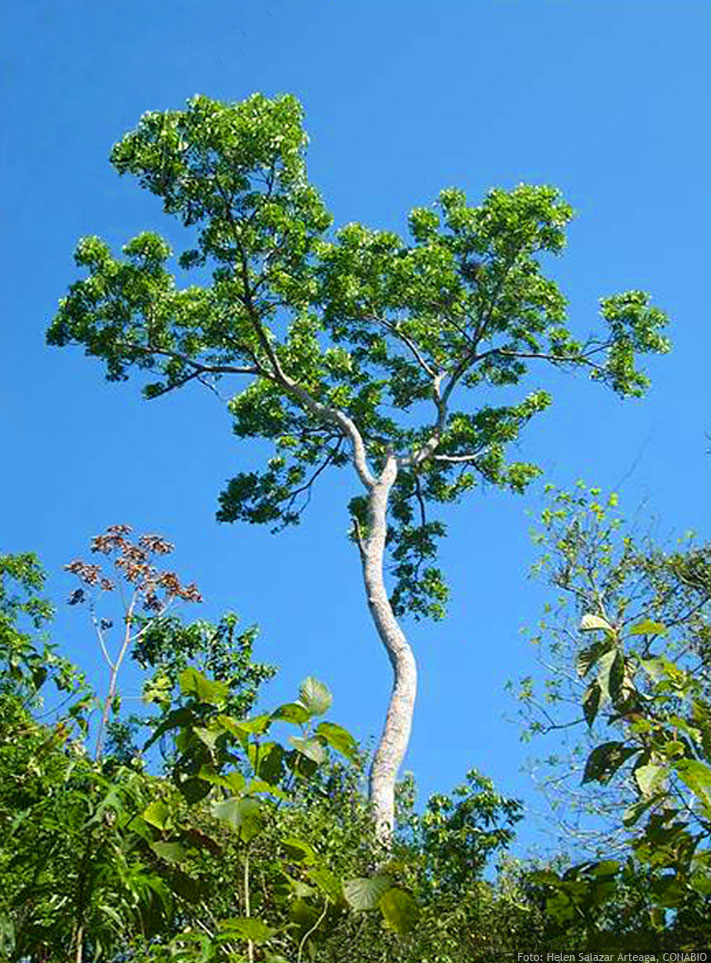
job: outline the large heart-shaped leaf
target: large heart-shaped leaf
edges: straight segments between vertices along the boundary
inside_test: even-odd
[[[248,841],[259,833],[264,825],[264,816],[261,811],[261,804],[258,798],[237,798],[233,797],[213,804],[212,811],[217,818],[228,823],[236,830],[244,841]]]
[[[354,878],[343,883],[343,890],[346,900],[353,909],[362,911],[375,909],[384,893],[392,887],[392,882],[389,877],[380,875],[369,878]]]
[[[299,691],[299,700],[311,715],[321,715],[328,711],[331,706],[333,699],[330,691],[326,685],[310,675],[301,684]]]
[[[328,722],[322,722],[316,727],[316,732],[324,738],[328,744],[339,752],[351,761],[356,761],[358,753],[358,746],[354,737],[344,728],[336,724]]]

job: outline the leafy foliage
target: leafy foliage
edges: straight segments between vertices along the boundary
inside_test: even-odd
[[[708,547],[691,545],[667,553],[648,540],[623,533],[622,520],[614,514],[616,498],[601,505],[598,490],[585,491],[581,485],[576,493],[552,493],[552,506],[544,512],[541,538],[552,550],[541,562],[553,582],[573,599],[584,641],[573,640],[566,619],[547,620],[544,629],[553,633],[553,651],[561,670],[548,687],[550,712],[578,691],[593,747],[587,754],[581,782],[613,787],[612,803],[617,807],[617,861],[602,860],[571,868],[565,876],[538,877],[549,889],[548,911],[561,921],[584,917],[586,935],[600,932],[600,906],[614,898],[640,874],[645,878],[646,931],[655,947],[693,946],[708,936],[711,884],[711,694],[709,668],[708,625],[711,585]],[[619,735],[599,743],[598,720],[603,716]],[[565,682],[565,666],[575,653],[580,684]],[[524,696],[539,732],[547,725],[535,719],[536,703],[529,686]],[[598,846],[612,848],[615,842],[597,831]],[[589,874],[601,885],[590,886]]]
[[[506,453],[529,421],[548,407],[552,398],[540,389],[513,403],[494,404],[494,388],[512,389],[526,377],[529,365],[544,362],[563,368],[582,368],[621,395],[641,396],[649,382],[636,365],[635,354],[666,351],[665,316],[638,290],[602,299],[603,332],[582,344],[569,331],[564,295],[542,269],[546,256],[561,253],[572,211],[554,188],[526,186],[490,191],[479,206],[470,206],[461,189],[444,189],[433,206],[416,208],[409,214],[409,240],[354,223],[330,233],[331,217],[307,176],[301,105],[290,95],[271,100],[257,93],[240,104],[223,104],[198,95],[182,111],[149,112],[115,147],[110,158],[117,172],[133,174],[187,229],[193,243],[177,257],[183,271],[197,271],[200,283],[179,287],[169,267],[171,249],[159,235],[144,233],[127,243],[119,259],[100,238],[84,238],[77,247],[76,261],[89,275],[72,285],[48,332],[51,345],[79,344],[105,363],[108,379],[125,379],[134,368],[153,375],[144,392],[152,398],[196,380],[211,384],[230,374],[248,378],[229,403],[237,437],[269,439],[275,450],[264,469],[240,472],[221,495],[218,518],[282,526],[296,523],[321,472],[355,461],[359,477],[381,472],[389,454],[397,456],[399,471],[392,494],[389,544],[393,565],[393,606],[398,614],[440,617],[448,592],[436,561],[438,540],[445,532],[444,523],[427,517],[432,506],[455,502],[482,481],[521,492],[538,473],[536,465],[507,461]],[[351,501],[354,539],[366,537],[369,526],[364,497]],[[463,405],[452,407],[459,392]]]

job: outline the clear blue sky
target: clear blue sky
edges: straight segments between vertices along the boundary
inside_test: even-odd
[[[82,553],[90,536],[116,521],[163,533],[177,544],[176,567],[206,595],[206,616],[231,608],[263,628],[257,654],[282,666],[269,701],[285,699],[309,672],[327,681],[336,695],[333,716],[362,738],[379,733],[390,684],[388,667],[365,612],[357,558],[344,536],[352,484],[343,473],[324,483],[300,528],[273,538],[265,529],[216,525],[216,498],[226,479],[253,460],[231,437],[228,418],[213,396],[194,390],[147,404],[132,385],[104,384],[99,367],[76,351],[45,348],[44,330],[69,282],[76,277],[71,255],[78,236],[98,233],[117,246],[143,229],[157,229],[179,242],[180,232],[130,179],[118,179],[106,160],[111,146],[147,110],[177,108],[195,92],[234,101],[254,92],[293,92],[304,102],[311,139],[309,170],[340,223],[354,220],[399,230],[410,207],[431,201],[441,186],[462,185],[475,201],[487,188],[526,182],[557,184],[578,212],[567,253],[554,269],[571,301],[572,324],[584,335],[594,326],[598,296],[633,287],[647,288],[672,317],[673,353],[650,366],[655,386],[645,401],[622,403],[583,379],[541,377],[556,404],[526,436],[520,454],[544,465],[547,480],[565,486],[579,477],[620,491],[630,513],[644,501],[668,530],[709,532],[709,411],[711,155],[708,118],[711,6],[706,0],[513,0],[337,2],[254,0],[100,0],[34,0],[4,5],[1,17],[3,126],[0,161],[2,234],[2,549],[38,551],[50,572],[52,592],[61,600],[71,585],[61,565]],[[443,555],[453,590],[451,614],[444,623],[412,627],[422,683],[407,768],[415,771],[423,793],[450,788],[472,764],[494,778],[500,789],[538,804],[520,767],[526,758],[503,682],[534,670],[533,655],[518,631],[537,620],[545,594],[526,579],[533,557],[527,513],[541,507],[541,485],[524,498],[478,493],[455,512]],[[101,668],[82,612],[62,610],[58,638],[94,673]]]

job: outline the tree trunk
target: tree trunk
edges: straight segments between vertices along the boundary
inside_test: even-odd
[[[369,609],[393,669],[393,686],[384,727],[373,761],[370,774],[370,798],[374,813],[377,833],[382,842],[389,846],[394,826],[394,792],[398,771],[408,746],[412,723],[417,685],[417,670],[414,655],[393,612],[385,585],[383,569],[387,529],[387,513],[389,494],[397,476],[398,467],[395,457],[390,455],[382,473],[370,490],[368,502],[368,532],[362,548],[363,575]]]

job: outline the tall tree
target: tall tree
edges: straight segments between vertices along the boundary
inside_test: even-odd
[[[539,389],[513,404],[493,405],[493,388],[518,385],[532,363],[583,369],[621,395],[642,395],[648,379],[634,367],[636,352],[666,352],[665,317],[640,290],[602,299],[603,333],[583,343],[574,339],[566,322],[566,301],[556,284],[542,273],[541,256],[560,253],[572,211],[554,188],[527,186],[489,192],[480,206],[469,206],[461,189],[444,189],[433,206],[413,209],[409,217],[410,240],[352,223],[330,234],[332,219],[316,189],[307,181],[301,105],[290,95],[271,100],[259,94],[229,106],[198,95],[181,111],[150,112],[114,148],[111,159],[118,172],[134,174],[192,233],[192,245],[177,258],[181,270],[198,272],[199,284],[180,288],[168,266],[171,250],[163,238],[146,232],[127,243],[119,259],[99,237],[81,239],[75,259],[89,276],[72,285],[48,332],[51,345],[80,344],[105,362],[109,380],[124,380],[133,368],[155,376],[143,389],[151,399],[195,381],[208,384],[233,374],[246,380],[228,404],[238,438],[268,438],[276,449],[263,470],[237,474],[220,497],[219,519],[271,524],[277,529],[297,522],[318,477],[328,468],[351,467],[361,491],[348,505],[371,616],[392,665],[394,682],[384,728],[371,769],[371,797],[380,833],[387,839],[393,825],[393,785],[409,739],[416,689],[416,662],[399,620],[404,615],[441,617],[448,590],[436,562],[437,542],[446,528],[429,514],[433,504],[455,502],[481,480],[520,492],[539,472],[534,465],[506,461],[506,450],[533,416],[549,407],[551,396]],[[386,554],[393,561],[390,592],[383,577]]]

